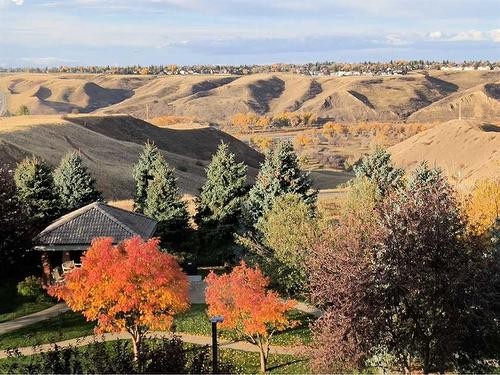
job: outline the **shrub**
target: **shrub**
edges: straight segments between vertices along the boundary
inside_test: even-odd
[[[39,300],[37,301],[43,300],[48,298],[43,287],[42,280],[35,276],[28,276],[22,281],[17,284],[17,290],[18,294],[24,297],[34,300]]]
[[[30,111],[28,107],[25,105],[21,105],[18,110],[17,113],[18,116],[21,116],[30,115]]]
[[[0,373],[57,374],[76,374],[83,373],[87,374],[102,373],[130,374],[135,373],[177,373],[204,374],[212,372],[212,367],[210,351],[208,347],[199,347],[185,346],[179,338],[175,336],[171,338],[154,339],[148,340],[141,353],[143,366],[139,367],[134,359],[129,341],[123,340],[107,343],[95,341],[85,347],[77,348],[73,346],[62,348],[54,343],[50,351],[24,358],[18,351],[14,350],[8,353],[8,359],[2,362],[0,366]],[[235,373],[235,367],[231,362],[224,360],[219,360],[219,373]]]

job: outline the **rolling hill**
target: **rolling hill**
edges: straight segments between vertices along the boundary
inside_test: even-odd
[[[176,76],[53,75],[43,74],[13,74],[0,76],[0,89],[6,96],[8,109],[12,114],[23,104],[28,106],[33,114],[72,113],[128,114],[140,118],[151,118],[164,115],[176,115],[191,116],[207,122],[226,122],[237,112],[253,112],[262,115],[270,115],[285,111],[309,111],[326,120],[349,122],[378,121],[445,121],[457,118],[458,113],[457,106],[461,101],[463,116],[486,121],[496,119],[500,111],[498,88],[500,81],[500,71],[466,71],[456,72],[427,71],[413,73],[403,76],[377,77],[337,77],[325,76],[313,77],[282,73],[257,74],[245,76],[202,75]]]
[[[33,154],[46,160],[50,165],[55,166],[63,155],[70,151],[79,150],[85,163],[95,178],[99,189],[103,192],[106,199],[113,200],[131,199],[133,195],[132,165],[136,162],[145,140],[152,140],[161,149],[170,165],[176,168],[176,172],[182,192],[195,195],[205,178],[204,169],[221,141],[228,143],[232,152],[236,154],[238,160],[243,161],[249,166],[249,179],[253,178],[262,159],[262,155],[230,135],[208,127],[193,125],[182,129],[159,128],[147,122],[125,115],[108,116],[98,115],[72,115],[64,116],[53,115],[49,116],[21,116],[0,119],[0,161],[13,165],[27,155]]]
[[[389,149],[396,165],[410,169],[415,167],[420,161],[425,160],[431,165],[436,165],[442,168],[447,176],[454,182],[468,185],[481,178],[500,178],[500,126],[494,124],[470,120],[455,120],[443,123],[416,135],[394,146]]]

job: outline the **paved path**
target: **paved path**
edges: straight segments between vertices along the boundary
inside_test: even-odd
[[[295,309],[306,313],[318,318],[322,316],[324,312],[316,307],[306,303],[302,302],[297,302]]]
[[[87,345],[96,342],[104,342],[122,339],[130,339],[130,335],[126,333],[107,333],[99,336],[93,335],[57,342],[57,346],[61,348],[70,347],[78,347]],[[219,347],[223,349],[231,349],[249,352],[259,352],[256,346],[244,341],[231,341],[219,339]],[[207,336],[200,336],[181,333],[177,333],[183,342],[201,345],[211,345],[211,337]],[[18,353],[26,356],[51,351],[54,344],[45,344],[34,347],[27,347],[17,348]],[[303,347],[270,346],[270,353],[275,354],[299,354],[303,351]],[[171,332],[151,332],[148,337],[158,338],[165,337],[172,337]],[[8,351],[2,350],[0,353],[0,359],[8,357]]]
[[[25,316],[9,321],[0,324],[0,335],[10,332],[29,325],[54,317],[60,314],[69,310],[65,303],[60,303],[47,309]]]

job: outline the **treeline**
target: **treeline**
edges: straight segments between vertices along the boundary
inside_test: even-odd
[[[99,74],[150,75],[158,75],[162,74],[171,75],[198,74],[224,74],[245,75],[261,73],[286,72],[309,75],[328,75],[340,72],[356,72],[362,74],[387,74],[392,72],[402,74],[415,70],[428,70],[445,68],[469,68],[476,69],[480,67],[493,69],[499,66],[497,62],[491,62],[487,60],[475,60],[459,62],[455,62],[444,60],[440,62],[424,60],[392,60],[388,62],[372,62],[368,61],[356,63],[347,63],[327,61],[303,64],[295,64],[279,63],[264,65],[181,65],[174,64],[142,66],[138,65],[124,66],[67,66],[36,68],[32,67],[14,68],[0,68],[0,72],[60,73]]]
[[[260,116],[251,112],[245,113],[238,113],[233,116],[229,122],[230,126],[243,133],[253,132],[259,130],[263,130],[293,127],[293,128],[314,126],[318,125],[318,117],[310,112],[283,112],[270,116]]]

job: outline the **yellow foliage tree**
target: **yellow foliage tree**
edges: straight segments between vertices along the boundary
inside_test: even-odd
[[[465,204],[465,208],[469,223],[470,229],[479,235],[485,233],[494,224],[496,219],[500,217],[500,180],[486,179],[485,180],[481,180],[476,183],[473,190],[467,198]]]

